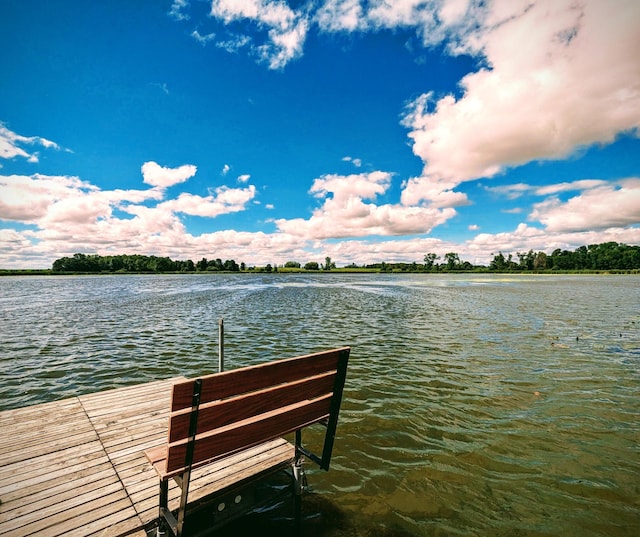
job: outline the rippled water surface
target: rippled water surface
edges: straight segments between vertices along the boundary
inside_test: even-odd
[[[225,318],[225,360],[227,369],[346,344],[353,347],[331,472],[311,472],[310,483],[340,514],[343,524],[326,530],[325,535],[476,536],[640,536],[640,280],[633,276],[591,276],[289,275],[102,276],[98,277],[0,277],[0,410],[178,375],[195,376],[217,370],[218,318]]]

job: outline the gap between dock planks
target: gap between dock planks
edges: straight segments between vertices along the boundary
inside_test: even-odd
[[[25,537],[32,535],[98,536],[111,537],[126,535],[145,536],[143,526],[157,517],[157,477],[143,455],[144,449],[166,442],[168,410],[172,384],[179,378],[102,392],[35,406],[0,412],[0,505],[0,536]]]

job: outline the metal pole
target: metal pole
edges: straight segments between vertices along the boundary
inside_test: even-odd
[[[219,322],[219,355],[218,366],[219,372],[224,372],[224,319],[220,317]]]

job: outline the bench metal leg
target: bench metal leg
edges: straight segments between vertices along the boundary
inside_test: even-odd
[[[162,519],[163,510],[168,508],[168,480],[160,480],[159,506],[160,509],[159,516]]]
[[[293,481],[292,485],[293,489],[294,517],[294,534],[297,536],[301,535],[302,515],[302,496],[305,488],[306,478],[304,473],[303,462],[301,457],[295,460],[292,466]]]
[[[160,480],[159,507],[159,519],[158,536],[163,535],[167,535],[167,532],[172,535],[177,536],[179,535],[177,522],[170,510],[168,504],[168,494],[169,484],[168,480]]]

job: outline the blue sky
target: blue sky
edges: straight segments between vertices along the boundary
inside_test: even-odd
[[[333,260],[339,265],[422,260],[425,254],[455,252],[472,263],[488,263],[497,252],[546,251],[608,241],[640,245],[640,3],[635,0],[419,1],[309,0],[181,0],[121,2],[74,0],[3,0],[0,11],[0,268],[48,268],[55,259],[78,252],[102,254],[136,253],[184,259],[219,258],[256,265]]]

